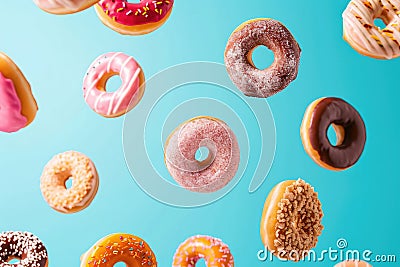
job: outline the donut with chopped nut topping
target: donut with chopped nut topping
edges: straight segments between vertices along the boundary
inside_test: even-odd
[[[85,209],[93,200],[97,192],[99,184],[98,174],[94,163],[86,156],[81,153],[73,151],[68,151],[55,156],[48,162],[43,171],[41,178],[40,186],[43,197],[52,208],[61,213],[74,213]],[[72,180],[72,186],[69,188],[66,187],[66,181],[70,179]]]
[[[7,232],[2,232],[0,235],[0,267],[8,267],[12,266],[25,267],[48,267],[48,256],[46,248],[40,239],[31,233],[27,232],[13,231],[9,231]],[[18,264],[11,264],[8,262],[14,259],[19,260]]]
[[[289,85],[297,77],[300,58],[301,50],[296,40],[287,28],[281,22],[271,19],[255,19],[246,22],[239,26],[232,34],[229,39],[225,52],[225,64],[229,75],[234,84],[246,95],[252,97],[265,98],[273,95],[281,91]],[[272,65],[267,68],[262,70],[257,68],[253,62],[252,57],[252,52],[259,46],[265,46],[274,52],[275,59]]]
[[[299,261],[305,257],[310,249],[314,248],[323,229],[321,222],[323,215],[321,203],[318,198],[318,194],[315,192],[313,187],[301,179],[281,182],[272,189],[265,202],[261,222],[260,232],[262,241],[267,249],[271,251],[276,257],[287,260]]]

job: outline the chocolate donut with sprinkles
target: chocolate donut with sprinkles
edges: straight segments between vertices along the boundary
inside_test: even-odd
[[[0,233],[0,267],[34,267],[48,267],[48,256],[47,251],[44,245],[40,239],[31,233],[27,232],[11,231]],[[14,259],[19,260],[19,263],[13,264],[8,262]]]
[[[116,233],[107,236],[99,240],[95,245],[91,247],[89,251],[82,255],[81,260],[81,267],[111,267],[120,262],[125,263],[127,267],[157,267],[157,263],[155,255],[148,244],[141,238],[130,234]]]
[[[96,11],[101,21],[107,26],[120,34],[131,35],[141,35],[149,33],[161,27],[168,19],[172,11],[174,3],[174,0],[142,0],[138,3],[130,3],[126,0],[100,0],[95,6]]]

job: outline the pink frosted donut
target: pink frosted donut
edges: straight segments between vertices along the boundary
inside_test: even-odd
[[[98,2],[100,0],[33,0],[36,5],[43,10],[49,13],[58,14],[68,14],[78,12],[90,7]]]
[[[265,98],[273,95],[279,92],[288,86],[297,76],[301,50],[298,44],[288,29],[278,21],[271,19],[255,19],[246,22],[239,26],[232,34],[229,39],[225,52],[225,63],[229,75],[234,84],[246,95],[252,97]],[[252,60],[252,52],[259,46],[265,46],[273,51],[275,59],[271,66],[263,70],[256,68]]]
[[[191,119],[187,121],[175,129],[168,138],[165,147],[165,164],[172,177],[183,187],[194,192],[209,193],[217,191],[221,189],[229,183],[235,175],[237,171],[240,159],[240,152],[238,143],[235,135],[226,123],[216,118],[202,116]],[[201,161],[197,161],[195,157],[197,150],[202,147],[207,148],[209,153],[207,158]]]
[[[105,117],[110,118],[121,116],[128,112],[136,106],[142,98],[144,91],[144,86],[145,78],[142,70],[140,66],[133,57],[124,54],[120,52],[116,53],[112,52],[100,56],[92,63],[88,70],[83,83],[84,98],[87,104],[97,113]],[[115,75],[119,75],[122,81],[120,88],[114,92],[107,92],[105,87],[108,79]]]

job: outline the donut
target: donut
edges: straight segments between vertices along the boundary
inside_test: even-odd
[[[364,122],[359,113],[350,104],[339,98],[331,97],[324,97],[317,100],[310,104],[305,113],[301,127],[301,136],[303,144],[305,150],[315,162],[326,169],[338,171],[344,170],[351,167],[359,160],[364,148],[366,140],[366,131]],[[333,145],[328,139],[327,132],[330,125],[333,126],[337,136],[337,143]]]
[[[101,239],[89,249],[90,250],[81,256],[81,267],[113,267],[116,263],[121,262],[125,263],[127,267],[157,267],[156,257],[148,244],[141,238],[130,234],[120,233],[116,233],[107,236]]]
[[[189,238],[180,245],[176,251],[175,255],[174,255],[172,267],[194,267],[199,259],[204,259],[207,267],[234,267],[234,259],[228,246],[219,239],[214,237],[197,235]]]
[[[335,267],[371,267],[373,266],[363,261],[355,260],[347,260],[349,261],[344,261],[335,265]]]
[[[33,0],[36,5],[40,8],[46,12],[54,14],[69,14],[78,12],[88,8],[92,6],[98,2],[100,0]]]
[[[229,75],[233,83],[246,95],[252,97],[265,98],[273,95],[281,91],[289,85],[297,77],[301,51],[300,47],[288,29],[283,24],[276,20],[260,18],[248,21],[239,26],[232,34],[228,41],[225,52],[225,64]],[[272,65],[267,68],[262,70],[257,68],[254,64],[252,58],[252,52],[259,46],[266,46],[274,53],[275,59]]]
[[[73,151],[68,151],[55,156],[48,162],[43,171],[40,182],[40,186],[43,197],[52,208],[61,213],[74,213],[85,209],[93,200],[98,190],[99,182],[97,171],[93,162],[86,156],[81,153]],[[67,189],[65,184],[68,179],[72,179],[72,186]]]
[[[0,235],[0,267],[8,267],[12,266],[25,267],[48,267],[48,256],[46,248],[40,239],[31,233],[27,232],[13,231],[9,231],[7,232],[2,232]],[[14,259],[19,260],[19,264],[11,264],[8,262]]]
[[[357,51],[363,55],[379,59],[392,59],[400,56],[400,0],[352,0],[343,13],[343,25],[344,39]],[[386,27],[382,29],[374,24],[374,19],[381,19],[386,25]]]
[[[178,126],[170,135],[167,139],[165,146],[165,163],[168,170],[171,175],[177,183],[186,189],[194,192],[205,193],[215,192],[226,186],[236,174],[239,165],[240,157],[240,151],[236,136],[226,123],[216,118],[204,116],[200,116],[191,119]],[[208,154],[207,158],[201,161],[195,160],[196,151],[202,147],[208,148]]]
[[[0,131],[10,133],[15,132],[29,125],[35,118],[38,108],[34,97],[32,94],[30,85],[21,71],[15,63],[4,53],[0,52]]]
[[[83,85],[84,99],[91,109],[100,115],[109,118],[114,118],[125,114],[135,107],[141,99],[144,93],[144,88],[145,78],[142,69],[133,57],[132,57],[120,52],[119,53],[111,52],[99,56],[90,66],[84,78]],[[118,74],[122,81],[120,88],[114,92],[106,92],[106,84],[109,78]]]
[[[321,222],[323,215],[321,204],[313,187],[301,179],[296,180],[290,180],[281,182],[274,187],[269,194],[265,202],[262,215],[260,231],[262,241],[266,248],[279,258],[287,260],[298,261],[305,257],[310,249],[314,248],[323,229]]]
[[[121,34],[128,35],[143,35],[152,32],[162,26],[168,19],[172,11],[174,3],[174,0],[160,0],[156,1],[152,0],[142,0],[137,3],[130,3],[126,0],[100,0],[99,2],[95,7],[97,13],[101,21],[108,27]]]

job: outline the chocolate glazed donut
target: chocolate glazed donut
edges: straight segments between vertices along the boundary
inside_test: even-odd
[[[344,170],[354,165],[359,160],[364,148],[366,140],[366,131],[364,122],[359,113],[348,103],[342,99],[331,97],[319,99],[313,102],[308,108],[305,114],[301,128],[301,134],[304,147],[313,160],[323,167],[333,170]],[[334,127],[337,137],[337,145],[332,145],[327,136],[327,132],[330,125]]]
[[[271,19],[255,19],[242,24],[234,31],[229,39],[225,52],[225,63],[229,75],[234,84],[247,96],[262,98],[266,98],[279,92],[288,86],[297,76],[301,50],[298,44],[288,29],[278,21]],[[274,53],[275,59],[272,65],[264,70],[257,69],[252,60],[252,53],[256,47],[264,45]]]
[[[30,233],[26,232],[13,232],[4,232],[0,234],[0,267],[47,267],[48,265],[48,258],[47,251],[44,245],[37,237]],[[19,263],[13,264],[7,263],[13,259],[20,260]]]

